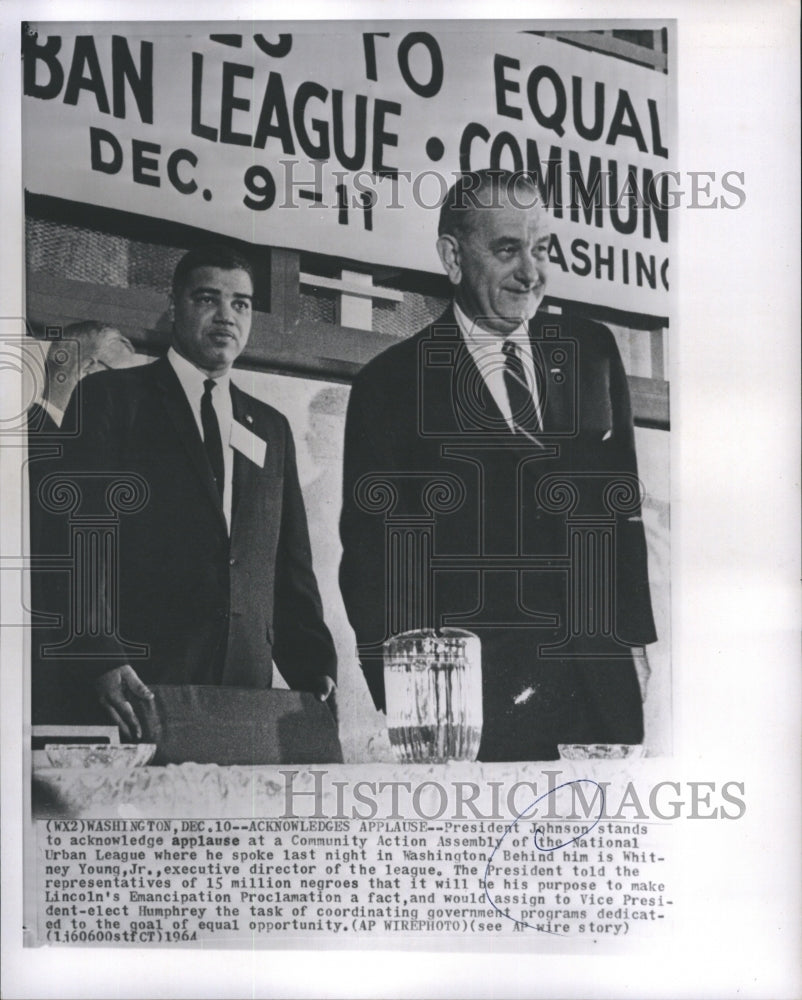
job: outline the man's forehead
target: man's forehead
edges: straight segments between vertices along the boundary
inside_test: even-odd
[[[235,295],[251,297],[253,293],[253,285],[251,277],[247,271],[241,268],[225,268],[210,266],[204,266],[191,270],[186,278],[185,291],[189,293],[202,288],[231,291]]]

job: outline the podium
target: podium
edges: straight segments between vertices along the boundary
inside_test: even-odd
[[[143,731],[142,740],[158,745],[153,765],[193,763],[202,764],[243,765],[343,763],[343,758],[334,718],[329,707],[307,692],[194,685],[150,685],[155,697],[151,703],[137,702]]]

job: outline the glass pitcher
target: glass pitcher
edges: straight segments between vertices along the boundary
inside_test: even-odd
[[[400,762],[430,763],[457,760],[474,761],[478,753],[482,729],[482,695],[481,646],[479,638],[471,632],[457,628],[445,628],[438,630],[415,630],[396,635],[384,644],[384,676],[389,740]]]

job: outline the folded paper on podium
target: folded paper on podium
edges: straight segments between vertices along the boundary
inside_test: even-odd
[[[150,685],[155,697],[152,702],[141,707],[142,740],[158,745],[153,764],[184,763],[189,762],[234,765],[341,763],[343,759],[335,722],[330,708],[308,692],[186,685]]]

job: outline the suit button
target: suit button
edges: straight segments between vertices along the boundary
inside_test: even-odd
[[[236,563],[236,561],[237,561],[235,557],[231,557],[229,560],[229,565],[233,567]]]

